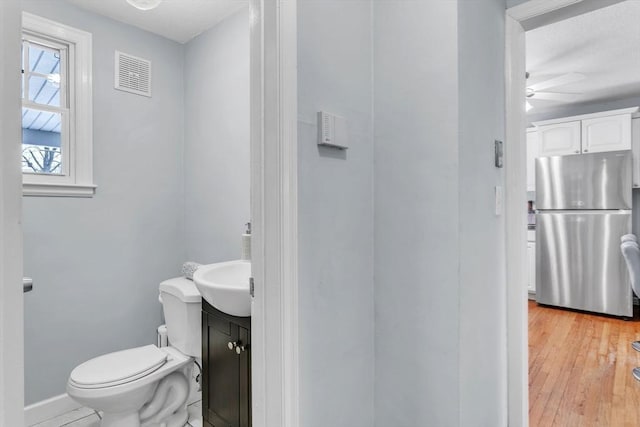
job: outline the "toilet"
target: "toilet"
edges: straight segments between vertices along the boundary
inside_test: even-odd
[[[67,385],[67,394],[81,405],[103,412],[100,427],[183,427],[188,423],[187,400],[191,391],[191,376],[194,359],[201,355],[201,296],[193,282],[185,278],[175,278],[160,283],[159,290],[166,322],[169,346],[160,348],[154,345],[148,345],[107,354],[95,358],[81,364],[71,372]]]

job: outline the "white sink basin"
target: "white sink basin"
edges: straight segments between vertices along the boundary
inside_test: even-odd
[[[204,299],[215,308],[230,315],[241,317],[246,317],[251,315],[251,301],[249,280],[251,273],[251,265],[249,261],[239,260],[205,265],[200,266],[193,275],[193,279],[199,291]]]

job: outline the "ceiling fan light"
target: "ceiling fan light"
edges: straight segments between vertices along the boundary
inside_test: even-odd
[[[151,10],[159,6],[162,1],[163,0],[126,0],[130,5],[140,10],[147,11],[147,10]]]

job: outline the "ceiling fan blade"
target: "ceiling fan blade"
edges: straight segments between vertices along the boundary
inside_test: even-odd
[[[585,79],[587,77],[583,74],[577,73],[569,73],[528,86],[536,92],[546,89],[569,84],[577,82]]]
[[[536,92],[531,99],[550,101],[566,102],[570,102],[575,101],[579,99],[580,93],[571,93],[563,92],[565,93],[555,92]]]

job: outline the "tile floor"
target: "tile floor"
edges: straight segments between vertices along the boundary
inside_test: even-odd
[[[30,427],[99,427],[100,424],[100,420],[93,410],[86,408],[80,408],[57,417],[53,419],[36,424]],[[188,410],[190,415],[189,422],[189,426],[198,427],[202,427],[202,421],[198,422],[201,418],[201,401],[197,401],[188,406]]]

